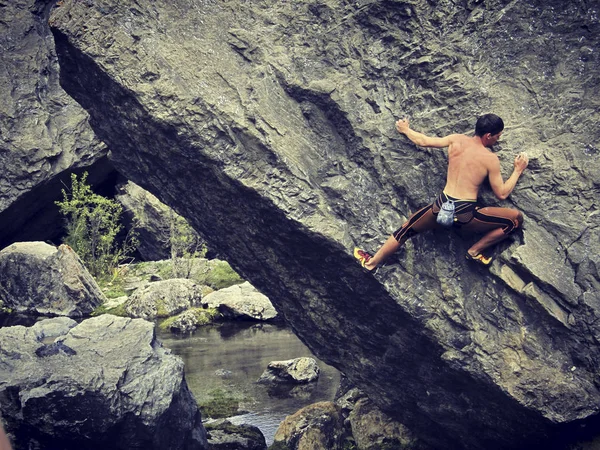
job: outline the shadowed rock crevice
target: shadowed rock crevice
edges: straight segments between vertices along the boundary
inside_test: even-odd
[[[464,8],[444,1],[439,5],[409,2],[370,3],[357,8],[345,3],[205,2],[201,8],[193,1],[157,2],[147,6],[104,0],[94,6],[67,0],[52,16],[63,87],[89,112],[95,133],[111,147],[111,161],[123,175],[156,195],[188,220],[240,274],[268,296],[305,343],[321,359],[339,368],[382,409],[403,422],[434,448],[515,449],[543,443],[550,449],[576,437],[579,425],[594,422],[600,398],[596,373],[598,296],[594,289],[597,237],[589,231],[598,228],[593,175],[599,164],[581,149],[579,130],[596,128],[573,104],[558,112],[565,86],[589,90],[597,57],[565,81],[554,59],[529,59],[528,46],[561,32],[567,41],[591,40],[572,27],[544,28],[535,3],[484,1]],[[523,210],[527,219],[520,235],[501,246],[490,273],[466,263],[463,255],[474,239],[437,232],[416,237],[374,277],[363,273],[350,254],[354,243],[375,247],[415,208],[429,202],[444,185],[445,153],[419,149],[400,138],[392,127],[396,114],[411,113],[414,127],[431,134],[469,131],[477,115],[492,109],[509,124],[498,153],[508,173],[515,153],[530,150],[532,165],[508,203],[495,201],[487,191],[482,198],[490,204],[512,204]],[[595,29],[600,27],[587,10],[570,18]],[[581,121],[557,127],[555,122],[570,115]],[[565,20],[557,2],[553,14],[557,21]],[[579,193],[574,206],[561,196]],[[532,16],[541,28],[527,28]],[[531,67],[514,63],[524,58]],[[510,36],[524,41],[513,45]]]
[[[94,191],[106,196],[112,196],[118,175],[110,161],[105,156],[93,164],[73,171],[69,170],[58,174],[45,182],[38,185],[18,198],[14,199],[9,207],[0,212],[0,221],[3,225],[0,235],[0,249],[14,242],[42,240],[46,241],[59,242],[60,237],[64,235],[64,218],[55,202],[63,199],[62,190],[70,191],[71,183],[70,174],[74,173],[80,176],[84,172],[88,173],[88,183],[93,187]]]

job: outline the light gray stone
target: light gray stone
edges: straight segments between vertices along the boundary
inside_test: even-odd
[[[69,319],[62,318],[46,319],[29,328],[18,326],[0,329],[0,352],[2,359],[0,366],[0,412],[7,429],[15,438],[18,448],[53,448],[60,442],[61,449],[102,448],[127,449],[134,448],[163,449],[207,449],[206,437],[197,405],[185,382],[182,361],[156,341],[153,324],[140,319],[132,319],[103,315],[77,324]]]
[[[44,315],[61,315],[76,317],[88,315],[106,299],[97,284],[73,250],[67,244],[57,247],[41,242],[19,242],[11,245],[0,251],[0,297],[5,306],[15,311]]]
[[[132,295],[128,297],[124,304],[125,311],[132,317],[142,318],[150,320],[162,317],[168,317],[176,315],[187,309],[200,306],[202,298],[202,288],[190,279],[170,279],[151,283],[135,291]]]
[[[259,320],[264,321],[277,319],[278,315],[270,300],[265,295],[261,293],[248,282],[215,291],[205,296],[202,303],[211,308],[217,308],[226,318]]]
[[[267,368],[258,381],[262,383],[289,383],[304,384],[313,382],[318,380],[320,370],[316,362],[313,358],[303,357],[282,361],[274,361],[269,363]]]

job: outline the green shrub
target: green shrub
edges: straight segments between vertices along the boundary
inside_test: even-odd
[[[206,276],[205,284],[217,290],[243,283],[244,281],[231,267],[226,261],[218,261],[211,269]]]
[[[95,309],[91,314],[92,318],[103,314],[110,314],[121,317],[129,317],[125,309],[124,303],[118,306],[113,308],[107,308],[106,306],[102,305]]]
[[[123,244],[117,244],[116,238],[122,227],[120,221],[122,210],[122,206],[117,202],[94,193],[87,183],[87,173],[84,173],[79,181],[76,174],[71,175],[71,190],[69,194],[63,189],[63,201],[56,202],[62,215],[66,217],[66,224],[67,234],[65,241],[78,255],[92,275],[97,278],[104,276],[111,276],[112,272],[136,247],[137,241],[133,233],[129,235]]]

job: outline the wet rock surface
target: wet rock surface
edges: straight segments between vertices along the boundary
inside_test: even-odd
[[[52,16],[63,86],[89,113],[95,133],[112,148],[112,161],[120,172],[182,214],[235,269],[267,296],[318,357],[339,368],[378,405],[436,448],[526,448],[532,444],[560,445],[577,435],[598,413],[599,274],[598,187],[600,122],[597,111],[599,11],[594,3],[524,1],[438,2],[435,6],[420,2],[225,2],[181,0],[144,5],[108,0],[85,2],[65,0]],[[440,233],[418,236],[374,278],[362,273],[350,254],[355,243],[375,248],[415,209],[431,200],[444,185],[445,152],[417,149],[394,131],[394,119],[408,114],[414,128],[433,135],[471,131],[477,115],[492,111],[503,117],[507,126],[498,150],[506,178],[516,153],[528,151],[532,163],[509,201],[500,204],[520,208],[526,217],[523,231],[498,249],[499,256],[489,272],[466,264],[463,255],[473,239]],[[484,202],[498,204],[489,192],[482,193]]]
[[[140,319],[135,320],[105,315],[100,317],[86,320],[79,324],[68,318],[45,319],[30,327],[17,326],[0,329],[0,352],[2,359],[0,366],[0,411],[8,432],[14,436],[13,442],[16,450],[32,448],[91,449],[113,448],[118,449],[144,448],[153,449],[207,449],[207,441],[197,405],[186,384],[183,374],[183,362],[161,346],[155,339],[153,324]]]

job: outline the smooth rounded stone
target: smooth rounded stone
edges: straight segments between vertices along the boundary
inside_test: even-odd
[[[248,424],[235,425],[225,419],[221,419],[206,424],[207,436],[210,450],[267,450],[266,439],[259,428]]]
[[[260,377],[258,381],[262,383],[293,383],[302,384],[314,382],[318,379],[320,371],[316,361],[313,358],[303,357],[293,359],[284,361],[274,361],[269,363],[267,368]]]
[[[96,282],[75,253],[68,245],[62,245],[57,248],[43,242],[22,242],[13,244],[0,251],[0,293],[4,306],[18,312],[45,315],[62,315],[72,317],[81,317],[90,313],[106,299]]]
[[[343,416],[340,409],[332,402],[320,402],[308,406],[285,418],[278,428],[274,437],[274,446],[278,443],[286,445],[289,450],[305,450],[342,448],[342,444],[347,436]]]
[[[248,282],[215,291],[209,294],[203,299],[203,303],[209,307],[218,309],[225,317],[233,319],[247,319],[264,321],[277,319],[278,315],[269,298],[260,292]]]
[[[137,290],[130,296],[124,304],[125,312],[132,317],[136,317],[151,320],[162,317],[169,317],[180,313],[192,307],[197,307],[201,305],[202,295],[202,288],[190,279],[170,279],[151,283]]]
[[[116,449],[141,448],[160,450],[198,450],[207,448],[206,438],[197,405],[185,382],[183,361],[155,340],[154,325],[144,320],[103,315],[77,324],[67,318],[44,319],[31,327],[15,326],[0,329],[0,352],[3,356],[0,366],[0,413],[8,431],[14,436],[19,448],[59,448],[66,450],[112,448]]]

